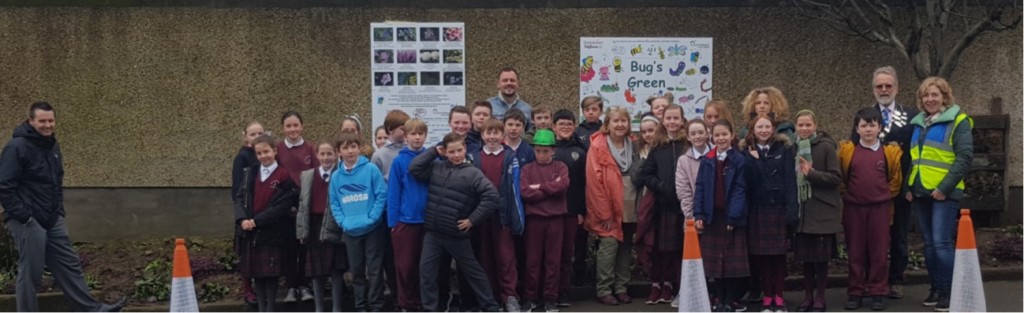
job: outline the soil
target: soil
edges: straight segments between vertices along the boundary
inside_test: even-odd
[[[135,296],[136,282],[142,279],[144,270],[149,263],[155,260],[162,260],[171,264],[174,246],[174,238],[164,238],[145,240],[122,240],[114,242],[96,243],[77,243],[76,247],[82,257],[87,280],[95,279],[99,285],[92,288],[103,300],[112,301],[124,295],[129,296],[129,304],[133,306],[144,306],[158,304],[167,304],[167,301],[156,301]],[[232,263],[231,258],[224,258],[233,255],[231,237],[220,238],[188,238],[187,246],[192,265],[198,295],[200,286],[207,283],[212,283],[230,288],[230,293],[225,299],[241,300],[240,279],[237,271],[226,268],[225,263]],[[1021,225],[1002,228],[980,228],[976,230],[976,239],[979,249],[979,257],[982,268],[1020,267],[1022,263],[1019,252],[1021,247],[1016,245],[1017,259],[1000,259],[992,256],[1003,254],[1001,250],[1011,249],[1015,247],[996,243],[1005,238],[1020,237]],[[923,244],[919,234],[911,233],[909,240],[912,261],[907,271],[924,271],[923,254]],[[832,274],[845,274],[847,266],[844,258],[833,262],[829,269]],[[43,291],[52,291],[53,287],[52,278],[45,277]],[[791,275],[801,276],[799,268],[790,262]],[[3,293],[13,294],[13,285],[9,284],[0,288]],[[637,273],[634,279],[644,279],[643,273]]]

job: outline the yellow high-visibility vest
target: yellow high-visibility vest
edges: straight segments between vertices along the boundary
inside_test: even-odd
[[[915,127],[912,137],[910,153],[912,160],[912,166],[907,185],[912,186],[919,174],[923,188],[927,190],[934,190],[947,175],[956,158],[953,146],[953,134],[957,126],[966,118],[973,128],[973,120],[963,113],[958,113],[953,123],[946,122],[933,124],[925,129],[923,146],[920,139],[922,127]],[[961,179],[956,186],[957,190],[963,191],[965,182]]]

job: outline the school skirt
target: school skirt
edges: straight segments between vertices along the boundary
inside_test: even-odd
[[[240,261],[239,269],[243,276],[252,278],[275,277],[281,276],[283,256],[281,247],[277,246],[257,245],[254,244],[255,236],[249,236],[248,238],[238,238],[236,249],[239,253]]]
[[[746,227],[738,227],[729,232],[724,221],[725,211],[715,216],[723,216],[720,220],[710,225],[705,225],[702,233],[698,235],[700,243],[702,260],[706,278],[737,278],[750,276],[748,257]]]
[[[793,243],[794,257],[797,262],[809,262],[813,263],[822,262],[828,262],[837,257],[836,240],[835,234],[819,234],[797,233]]]
[[[305,273],[307,277],[320,277],[330,275],[332,270],[346,271],[348,267],[347,250],[343,244],[335,244],[328,242],[322,242],[319,238],[319,231],[322,226],[324,215],[310,214],[310,235],[306,242],[306,254]]]
[[[785,254],[787,249],[787,234],[785,220],[785,208],[782,206],[759,206],[750,208],[748,218],[748,246],[750,254],[761,255],[774,255]]]
[[[655,248],[660,252],[668,252],[681,251],[683,242],[683,215],[678,209],[670,211],[659,207],[654,217],[655,221]]]

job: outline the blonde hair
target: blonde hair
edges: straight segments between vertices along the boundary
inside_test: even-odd
[[[935,76],[931,76],[922,81],[917,91],[917,100],[916,104],[918,109],[922,112],[926,112],[923,103],[922,98],[926,95],[928,87],[934,86],[938,88],[943,97],[942,104],[944,108],[948,108],[954,104],[955,100],[951,86],[945,79]]]
[[[404,124],[403,127],[404,132],[408,134],[411,133],[428,133],[428,125],[422,120],[418,118],[408,119]]]
[[[725,119],[733,123],[733,118],[731,112],[728,107],[728,103],[723,100],[713,100],[706,103],[704,107],[704,111],[706,115],[706,113],[708,108],[714,108],[719,115],[719,119]]]
[[[768,100],[771,105],[771,111],[775,113],[774,119],[779,120],[788,120],[788,115],[789,105],[782,92],[778,88],[769,86],[770,87],[763,87],[752,90],[744,99],[742,103],[742,112],[746,122],[750,122],[751,119],[757,115],[751,113],[755,113],[754,102],[759,95],[764,94],[768,94]]]
[[[603,134],[610,135],[611,131],[610,127],[610,123],[613,117],[620,116],[626,118],[627,122],[630,122],[631,118],[629,111],[625,107],[619,106],[615,106],[608,109],[605,113],[605,118],[603,123],[599,130]]]

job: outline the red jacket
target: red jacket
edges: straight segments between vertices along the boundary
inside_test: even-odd
[[[589,231],[601,237],[613,237],[619,241],[623,241],[622,225],[624,205],[623,177],[617,163],[611,154],[605,134],[596,131],[591,137],[591,145],[587,154],[586,173],[586,194],[587,214],[584,221],[584,227]],[[611,226],[610,230],[605,230],[602,224],[610,221]],[[631,144],[627,136],[625,144]]]

